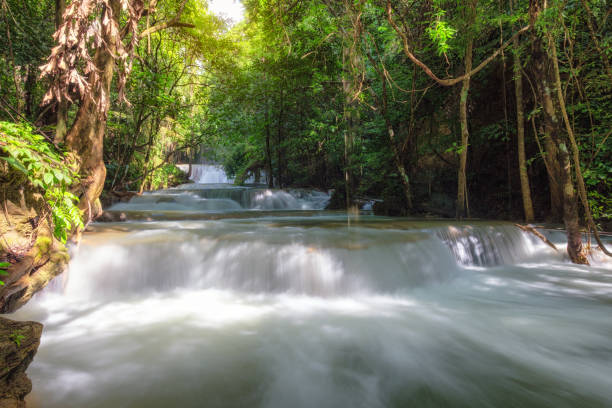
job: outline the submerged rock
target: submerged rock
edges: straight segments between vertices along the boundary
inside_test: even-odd
[[[0,317],[0,408],[25,408],[25,396],[32,390],[32,384],[25,372],[37,351],[42,333],[43,325],[35,322],[18,322],[5,319]]]

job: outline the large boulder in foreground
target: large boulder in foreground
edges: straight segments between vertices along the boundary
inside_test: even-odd
[[[18,322],[5,319],[0,317],[0,408],[21,408],[25,407],[24,397],[32,390],[32,384],[25,372],[32,360],[38,349],[43,328],[42,324],[34,322]]]

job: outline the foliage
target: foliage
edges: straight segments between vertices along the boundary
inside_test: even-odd
[[[6,122],[0,122],[0,134],[2,138],[0,142],[0,149],[6,155],[0,157],[14,169],[25,175],[31,185],[43,191],[45,200],[51,214],[54,225],[54,235],[63,242],[66,242],[68,233],[74,228],[83,227],[82,216],[77,206],[78,199],[68,188],[78,179],[70,167],[68,157],[60,153],[40,135],[34,132],[29,125]]]
[[[21,343],[26,337],[22,333],[18,332],[14,332],[9,335],[9,339],[13,341],[18,347],[21,347]]]
[[[444,10],[438,10],[434,15],[434,20],[427,29],[427,33],[431,40],[433,41],[437,48],[438,55],[446,54],[451,48],[449,41],[455,37],[457,30],[450,26],[448,22],[442,20],[445,14]]]
[[[121,24],[130,23],[117,54],[120,71],[114,81],[123,86],[107,95],[110,106],[103,152],[107,171],[106,190],[143,190],[166,186],[182,180],[174,163],[212,161],[225,165],[229,173],[243,177],[263,170],[270,185],[346,189],[345,172],[354,174],[353,195],[383,197],[397,206],[405,205],[397,163],[405,168],[417,207],[431,207],[435,201],[454,202],[457,153],[463,153],[459,141],[459,87],[437,87],[421,66],[429,66],[439,78],[457,78],[463,73],[466,44],[473,39],[474,66],[478,66],[521,26],[527,25],[529,2],[419,0],[390,2],[392,18],[387,14],[387,0],[273,2],[266,0],[245,0],[246,21],[232,26],[208,12],[204,0],[171,0],[158,3],[154,14],[142,19],[138,2],[122,0]],[[517,219],[521,217],[516,138],[516,111],[511,57],[520,56],[524,107],[527,112],[526,153],[537,215],[545,219],[550,211],[549,183],[544,158],[553,157],[546,152],[544,113],[535,91],[531,35],[525,34],[471,78],[468,108],[470,134],[467,165],[469,202],[474,215]],[[610,217],[612,145],[608,133],[612,119],[611,87],[604,56],[610,59],[612,23],[605,0],[588,0],[589,13],[580,1],[552,2],[536,24],[536,33],[551,36],[558,50],[562,85],[569,117],[577,138],[591,205],[596,218]],[[36,79],[34,68],[44,56],[51,55],[44,69],[52,78],[63,77],[63,84],[54,82],[52,92],[73,98],[72,117],[81,103],[93,54],[101,37],[116,25],[110,19],[106,27],[94,27],[107,0],[73,1],[71,5],[91,4],[90,16],[71,14],[58,35],[59,48],[52,50],[52,0],[5,0],[8,7],[0,19],[0,32],[11,34],[0,38],[0,84],[10,106],[45,130],[54,130],[53,106],[46,111],[39,109],[47,83]],[[173,21],[182,12],[180,23],[142,37],[137,45],[134,35],[159,22]],[[67,36],[73,30],[93,28],[92,35],[77,43]],[[405,53],[406,46],[422,65],[416,65]],[[15,112],[3,110],[0,119],[8,119]],[[122,103],[121,88],[130,104]],[[604,55],[595,47],[594,35]],[[73,59],[75,52],[86,57]],[[595,33],[588,29],[591,20]]]

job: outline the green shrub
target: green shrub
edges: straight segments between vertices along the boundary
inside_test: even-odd
[[[67,156],[59,151],[42,136],[33,132],[32,128],[28,124],[4,122],[0,121],[0,158],[8,163],[10,167],[24,174],[32,186],[41,190],[52,217],[54,228],[54,235],[65,244],[69,232],[76,227],[83,227],[82,214],[77,206],[78,198],[67,189],[76,182],[78,177],[69,165]]]

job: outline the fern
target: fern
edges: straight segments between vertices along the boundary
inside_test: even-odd
[[[0,159],[4,160],[14,169],[24,174],[30,183],[44,192],[44,198],[51,212],[54,226],[54,236],[65,244],[69,232],[76,228],[83,227],[82,215],[78,207],[78,198],[68,190],[79,178],[71,168],[68,158],[60,152],[42,136],[33,132],[32,128],[26,124],[19,124],[0,121],[0,155]]]

